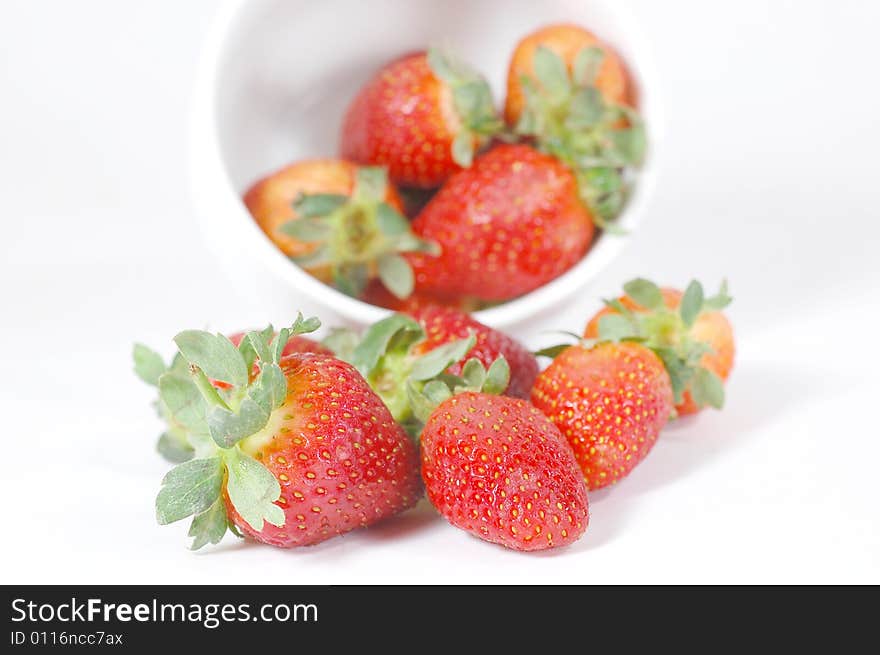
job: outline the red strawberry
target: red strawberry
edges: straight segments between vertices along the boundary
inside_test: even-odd
[[[578,197],[577,184],[571,171],[554,158],[525,145],[500,145],[476,159],[472,166],[453,175],[416,218],[412,226],[415,233],[440,245],[441,253],[438,257],[427,257],[417,254],[409,255],[416,277],[416,287],[419,292],[445,297],[471,296],[487,301],[503,301],[525,294],[561,275],[583,257],[592,240],[594,230],[590,214]]]
[[[270,341],[262,331],[247,334],[247,347],[237,348],[224,336],[195,331],[182,332],[174,339],[193,374],[186,376],[171,371],[160,376],[159,385],[164,403],[187,429],[197,457],[180,465],[167,474],[157,500],[157,517],[161,525],[194,516],[190,534],[194,538],[193,549],[221,540],[229,524],[258,541],[284,548],[313,544],[361,526],[366,526],[412,506],[419,499],[418,458],[413,444],[354,368],[331,356],[307,353],[282,356],[289,335],[314,326],[315,321],[300,321]],[[208,376],[231,385],[229,390],[219,390],[208,383]],[[258,367],[257,377],[249,380],[250,361]]]
[[[401,201],[394,187],[388,183],[384,169],[363,167],[341,160],[310,160],[292,164],[255,183],[244,196],[244,202],[259,226],[278,248],[314,276],[352,296],[359,296],[370,279],[377,278],[395,295],[404,298],[412,292],[413,278],[409,264],[397,253],[413,251],[433,252],[436,247],[414,237],[402,212]]]
[[[439,298],[416,290],[406,298],[402,299],[395,296],[377,279],[369,283],[361,295],[360,299],[370,304],[386,308],[396,312],[409,313],[423,307],[436,305],[453,308],[462,311],[475,311],[480,308],[478,302],[470,299],[460,298],[456,299],[450,298]]]
[[[387,166],[392,181],[398,185],[426,188],[438,186],[454,172],[469,165],[474,153],[501,124],[496,115],[489,87],[482,78],[459,61],[434,50],[403,57],[385,66],[362,88],[347,111],[341,136],[341,156],[358,163]]]
[[[487,541],[520,551],[534,551],[567,545],[578,539],[586,530],[589,520],[587,490],[573,453],[556,427],[536,408],[524,400],[467,391],[443,401],[432,413],[422,432],[422,475],[429,500],[451,524]]]
[[[707,405],[720,408],[723,403],[723,384],[731,372],[735,355],[735,345],[732,325],[720,310],[731,302],[725,283],[715,297],[705,298],[702,286],[696,281],[691,282],[685,293],[669,288],[659,288],[648,280],[638,279],[627,283],[624,288],[627,293],[598,312],[587,324],[584,334],[587,339],[600,337],[603,320],[611,320],[615,338],[625,337],[627,331],[655,350],[669,369],[676,395],[676,411],[678,415],[694,414]],[[603,319],[611,314],[617,319]]]
[[[537,378],[531,396],[532,402],[557,426],[573,449],[589,489],[597,489],[614,483],[627,475],[648,454],[673,410],[673,395],[670,381],[662,362],[651,350],[635,343],[606,343],[588,347],[576,345],[563,350]]]
[[[502,384],[492,377],[497,392],[526,398],[538,371],[537,359],[530,352],[512,338],[477,321],[468,315],[453,309],[436,306],[414,308],[410,315],[395,314],[370,326],[358,341],[351,341],[351,335],[337,332],[332,341],[338,356],[353,363],[390,409],[394,418],[415,435],[422,425],[414,415],[410,386],[418,392],[431,380],[450,376],[461,378],[459,385],[468,388],[482,388],[487,370],[494,375],[496,361],[501,360],[507,373]]]
[[[538,373],[538,363],[534,355],[518,342],[502,332],[486,326],[465,313],[435,305],[417,308],[407,313],[415,318],[422,327],[426,335],[425,340],[415,345],[412,351],[416,354],[424,354],[442,345],[474,335],[476,339],[474,347],[466,354],[464,358],[447,369],[452,375],[460,375],[466,359],[475,358],[488,369],[497,358],[504,356],[510,368],[510,378],[509,385],[504,393],[512,397],[527,398]]]
[[[518,134],[529,139],[537,148],[558,158],[573,170],[577,179],[581,199],[590,207],[593,219],[599,227],[614,228],[608,222],[617,216],[623,207],[628,191],[626,169],[640,165],[646,146],[646,134],[641,118],[632,105],[631,91],[626,71],[612,49],[589,32],[576,26],[563,24],[545,27],[527,36],[517,45],[509,67],[505,113],[508,121]]]

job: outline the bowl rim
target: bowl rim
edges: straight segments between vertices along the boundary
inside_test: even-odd
[[[365,325],[380,320],[393,311],[351,297],[318,280],[290,261],[259,228],[244,205],[226,166],[219,137],[216,102],[218,78],[229,36],[240,14],[253,0],[223,0],[207,30],[198,61],[189,112],[188,166],[190,194],[203,233],[209,232],[206,223],[209,217],[233,211],[237,214],[238,232],[250,248],[287,286],[305,294],[317,305],[326,306],[349,322]],[[648,132],[648,149],[632,193],[616,223],[626,232],[620,235],[599,234],[579,262],[563,274],[529,293],[498,305],[473,312],[473,317],[485,324],[497,327],[513,325],[553,308],[592,281],[628,244],[642,220],[655,187],[664,129],[663,110],[651,46],[629,9],[621,4],[604,0],[605,8],[626,35],[628,54],[627,66],[638,87]]]

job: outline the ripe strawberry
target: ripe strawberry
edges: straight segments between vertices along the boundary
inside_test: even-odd
[[[474,335],[476,342],[472,349],[466,353],[465,357],[446,370],[453,375],[461,375],[465,359],[475,358],[487,368],[500,357],[504,357],[510,368],[510,380],[504,395],[527,399],[538,372],[538,362],[534,355],[517,341],[500,331],[486,326],[465,313],[435,305],[416,308],[408,313],[420,323],[427,337],[413,347],[414,354],[424,354],[442,345]]]
[[[311,160],[292,164],[257,182],[245,193],[244,202],[259,226],[279,248],[312,275],[350,295],[359,296],[369,280],[378,277],[391,293],[404,298],[412,292],[413,278],[409,265],[398,253],[411,251],[434,252],[434,246],[414,237],[402,212],[401,201],[394,187],[388,183],[385,171],[379,168],[359,167],[341,160]]]
[[[389,309],[396,312],[409,313],[423,307],[438,306],[448,307],[466,312],[476,311],[481,308],[479,302],[465,298],[440,298],[416,290],[405,299],[398,298],[388,291],[380,281],[376,280],[369,283],[360,297],[364,302]]]
[[[193,548],[219,542],[229,527],[263,543],[284,547],[314,544],[357,527],[366,526],[414,505],[420,495],[417,454],[411,441],[353,367],[328,355],[307,353],[282,356],[289,336],[316,327],[316,319],[300,320],[291,328],[281,330],[273,340],[263,332],[249,332],[237,349],[225,336],[196,331],[181,332],[175,339],[183,359],[188,363],[190,375],[169,371],[158,379],[163,401],[177,421],[187,429],[197,457],[176,467],[167,474],[156,501],[158,522],[164,525],[193,515],[190,536],[194,537]],[[209,377],[226,383],[230,389],[218,389],[210,384]]]
[[[719,409],[723,403],[723,383],[729,376],[734,362],[735,346],[732,325],[720,310],[731,302],[725,282],[717,295],[711,298],[705,298],[702,286],[696,281],[692,281],[685,293],[669,288],[660,289],[646,280],[634,280],[624,286],[626,294],[599,311],[587,324],[584,335],[587,339],[600,337],[601,322],[605,316],[625,314],[626,322],[616,321],[618,328],[645,339],[645,343],[659,354],[670,370],[676,392],[676,411],[678,415],[693,414],[708,404]]]
[[[347,111],[341,137],[341,156],[357,163],[388,166],[390,179],[398,185],[425,188],[437,187],[454,172],[470,165],[473,155],[502,124],[496,115],[490,90],[484,79],[461,62],[436,50],[399,58],[382,69],[362,88]]]
[[[594,230],[589,212],[578,198],[576,181],[571,171],[554,158],[525,145],[500,145],[476,159],[472,166],[453,175],[416,218],[412,226],[418,236],[440,244],[441,254],[434,258],[415,253],[408,256],[416,275],[416,288],[419,292],[444,297],[473,297],[486,301],[503,301],[525,294],[561,275],[583,257],[592,240]]]
[[[615,343],[605,342],[594,346],[574,345],[563,350],[537,378],[531,396],[532,401],[559,429],[571,445],[590,490],[601,488],[616,482],[627,475],[650,451],[673,409],[673,396],[670,380],[661,361],[651,350],[635,343]]]
[[[160,399],[156,404],[158,414],[165,421],[167,428],[160,437],[157,443],[157,451],[167,460],[172,463],[181,463],[192,458],[195,452],[189,441],[186,429],[175,421]],[[172,371],[184,376],[188,375],[188,364],[179,354],[172,360],[171,365],[167,366],[160,355],[142,344],[135,344],[133,354],[136,373],[145,383],[158,388],[159,379],[164,373]],[[296,353],[309,353],[333,355],[333,351],[319,343],[304,336],[295,335],[290,337],[282,353],[282,357]],[[238,347],[247,332],[238,332],[227,337],[233,345]],[[228,389],[232,386],[219,380],[210,380],[211,384],[220,389]],[[265,338],[271,339],[276,333],[270,328],[265,331]]]
[[[611,49],[586,30],[573,25],[564,24],[545,27],[526,37],[518,44],[510,64],[505,112],[507,120],[518,134],[530,138],[539,149],[560,159],[574,171],[582,200],[590,207],[595,225],[608,229],[617,229],[608,222],[620,213],[627,195],[625,168],[640,165],[645,149],[645,131],[640,117],[632,106],[630,86],[623,65]]]
[[[430,380],[458,378],[457,383],[465,388],[483,388],[488,380],[490,389],[496,392],[526,398],[538,371],[537,359],[530,352],[512,338],[477,321],[468,315],[450,308],[428,306],[414,309],[410,315],[395,314],[372,325],[359,340],[353,342],[338,333],[332,342],[338,356],[353,363],[389,408],[394,418],[413,434],[418,433],[422,423],[415,417],[411,391],[420,391]],[[496,359],[506,372],[502,384],[497,377],[498,370]]]
[[[422,433],[422,475],[429,500],[451,524],[487,541],[520,551],[534,551],[567,545],[577,540],[586,530],[589,520],[587,490],[573,453],[556,427],[536,408],[524,400],[466,391],[441,402],[431,414]]]

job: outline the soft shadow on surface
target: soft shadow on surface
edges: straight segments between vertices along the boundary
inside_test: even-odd
[[[430,525],[443,520],[427,499],[422,498],[414,508],[388,519],[368,528],[361,532],[361,536],[367,539],[381,540],[398,539],[419,531]]]
[[[590,493],[591,520],[588,530],[579,541],[566,548],[541,552],[534,555],[552,557],[586,552],[611,542],[625,527],[632,513],[637,510],[640,496],[684,478],[726,453],[739,447],[758,432],[758,428],[807,403],[821,392],[826,381],[819,371],[774,368],[768,365],[749,363],[735,369],[728,391],[728,405],[722,412],[707,410],[697,415],[677,420],[666,427],[653,451],[629,476],[616,485]]]

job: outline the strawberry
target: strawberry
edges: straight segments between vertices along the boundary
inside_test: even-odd
[[[382,168],[360,167],[341,160],[311,160],[292,164],[257,182],[244,194],[244,202],[259,226],[275,245],[312,275],[352,296],[360,295],[369,280],[378,277],[391,293],[404,299],[412,292],[413,275],[409,265],[398,253],[412,251],[435,252],[436,246],[414,237],[402,212],[401,201],[394,187],[388,183],[386,173]]]
[[[392,62],[379,71],[359,92],[348,109],[343,124],[340,149],[342,157],[363,164],[388,166],[391,181],[402,186],[429,188],[438,186],[454,172],[470,165],[474,154],[502,124],[496,115],[490,90],[484,79],[460,61],[436,49],[403,57]]]
[[[676,396],[676,411],[678,415],[693,414],[708,405],[721,409],[724,399],[723,383],[728,377],[733,365],[735,346],[732,325],[720,310],[731,302],[725,282],[717,295],[707,299],[699,282],[693,280],[684,293],[670,288],[661,289],[647,280],[636,279],[623,286],[626,294],[615,301],[611,301],[588,322],[584,334],[587,339],[601,336],[603,323],[615,338],[637,338],[657,352],[669,370]]]
[[[162,401],[177,422],[186,428],[196,456],[167,473],[156,501],[157,519],[162,525],[192,516],[193,550],[221,540],[228,528],[264,543],[286,548],[313,544],[361,526],[366,526],[412,506],[420,496],[417,453],[412,443],[354,367],[326,354],[300,353],[282,356],[290,336],[316,328],[317,319],[299,320],[272,339],[271,331],[249,332],[237,347],[226,337],[198,331],[184,331],[174,338],[189,372],[167,371],[158,380]],[[224,382],[229,389],[217,389],[208,379]]]
[[[157,452],[171,463],[181,463],[193,458],[194,450],[188,439],[186,429],[174,420],[169,410],[160,400],[156,402],[157,412],[167,425],[167,429],[160,437],[157,443]],[[167,366],[160,355],[142,344],[134,345],[133,354],[135,372],[145,383],[157,388],[159,379],[165,373],[170,371],[184,375],[188,373],[188,364],[179,354],[172,360],[171,365]],[[297,353],[311,353],[333,355],[331,350],[316,341],[300,335],[294,335],[289,338],[281,357]],[[231,343],[237,348],[247,333],[239,332],[227,336]],[[211,384],[220,389],[230,389],[230,384],[217,380],[210,380]],[[265,333],[265,338],[272,338],[276,334],[270,330]]]
[[[478,157],[470,168],[455,173],[431,200],[413,222],[413,231],[422,238],[439,244],[442,252],[438,257],[427,257],[418,253],[408,255],[415,273],[417,292],[443,297],[472,297],[485,301],[504,301],[529,292],[562,274],[583,257],[592,240],[594,230],[589,212],[579,199],[576,180],[571,171],[554,158],[525,145],[503,144]]]
[[[573,453],[558,429],[535,407],[525,400],[466,391],[442,401],[430,415],[422,433],[422,475],[429,500],[451,524],[487,541],[520,551],[535,551],[564,546],[577,540],[586,530],[589,520],[587,489]]]
[[[572,448],[589,489],[594,490],[614,483],[627,475],[648,454],[673,410],[673,396],[671,383],[661,360],[649,349],[637,343],[616,343],[605,342],[590,346],[586,344],[567,347],[558,354],[548,368],[539,374],[531,393],[531,400],[559,429]]]
[[[597,48],[603,55],[601,61],[596,63],[594,85],[610,103],[630,104],[631,89],[627,74],[621,61],[614,51],[588,30],[573,24],[554,24],[539,29],[523,38],[516,46],[509,65],[507,83],[507,95],[505,105],[505,118],[509,124],[516,125],[526,105],[526,94],[523,88],[523,77],[532,80],[536,79],[535,53],[538,49],[545,48],[559,57],[569,73],[573,72],[578,58],[585,49]]]
[[[407,313],[419,322],[427,337],[413,347],[414,354],[422,354],[458,339],[463,339],[472,334],[476,341],[474,347],[464,355],[466,359],[475,358],[487,368],[499,357],[504,357],[510,368],[510,380],[505,395],[527,399],[538,372],[538,362],[534,355],[517,341],[500,331],[486,326],[465,313],[436,305],[417,308]],[[446,370],[453,375],[461,375],[465,359],[461,359]]]
[[[631,104],[632,95],[623,65],[613,51],[588,31],[573,25],[564,24],[545,27],[524,38],[514,51],[508,72],[508,91],[505,110],[507,120],[519,135],[530,138],[539,149],[555,156],[572,168],[577,178],[580,197],[589,206],[596,225],[611,230],[617,230],[609,221],[619,215],[628,192],[625,168],[639,166],[645,150],[645,131],[640,117]]]
[[[530,352],[512,338],[477,321],[468,315],[450,308],[428,306],[415,309],[410,315],[395,314],[372,325],[357,342],[352,342],[339,332],[330,341],[339,356],[353,363],[391,410],[393,416],[413,434],[417,434],[422,424],[414,415],[410,386],[419,392],[431,379],[461,378],[461,384],[468,387],[482,387],[485,381],[479,371],[488,369],[493,377],[497,371],[492,367],[499,359],[507,372],[504,384],[497,392],[526,398],[538,371],[537,359]]]

